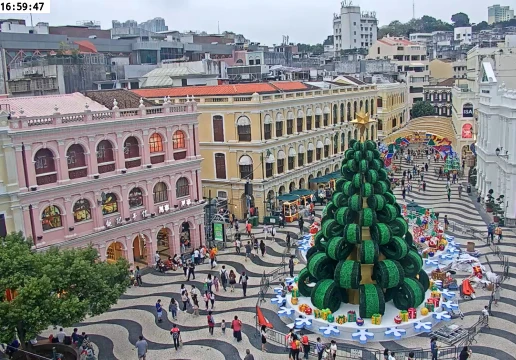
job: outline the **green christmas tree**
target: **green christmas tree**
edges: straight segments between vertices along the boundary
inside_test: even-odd
[[[308,264],[298,275],[298,288],[301,295],[311,297],[312,304],[319,309],[329,309],[333,312],[338,310],[342,303],[359,304],[359,317],[370,318],[374,314],[385,314],[385,303],[392,300],[396,308],[403,310],[421,305],[425,298],[425,293],[429,286],[429,277],[422,268],[423,261],[416,248],[407,223],[401,215],[401,208],[391,190],[391,186],[385,166],[373,141],[360,141],[351,140],[341,167],[341,178],[336,181],[334,195],[323,211],[321,230],[315,236],[314,246],[307,253]],[[367,124],[368,115],[366,120],[354,120],[357,125]],[[317,283],[313,288],[308,283]]]

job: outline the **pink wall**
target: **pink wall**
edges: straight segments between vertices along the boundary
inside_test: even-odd
[[[195,247],[204,242],[203,214],[201,182],[199,176],[201,160],[198,141],[199,140],[196,106],[189,106],[186,111],[149,114],[149,110],[137,117],[119,118],[115,116],[107,121],[83,124],[64,124],[58,118],[43,126],[31,126],[29,132],[22,126],[11,131],[18,164],[23,164],[25,159],[26,166],[18,166],[20,190],[20,202],[23,210],[25,232],[28,236],[35,233],[37,248],[52,245],[79,247],[91,244],[99,249],[100,256],[105,260],[107,248],[115,241],[120,242],[129,261],[133,262],[133,240],[138,236],[145,237],[147,253],[152,254],[156,251],[157,232],[166,227],[170,234],[170,254],[179,253],[179,237],[180,227],[183,222],[189,222],[192,243]],[[57,175],[57,182],[37,186],[35,156],[38,150],[47,148],[52,151]],[[67,149],[74,144],[80,144],[84,150],[87,172],[85,177],[70,179],[68,166]],[[110,140],[114,149],[114,170],[99,174],[97,160],[97,147],[101,140]],[[124,142],[130,135],[138,139],[141,166],[126,169]],[[62,226],[44,230],[41,219],[44,208],[52,205],[59,209]],[[163,150],[156,155],[163,155],[164,162],[151,164],[149,138],[155,133],[161,134]],[[102,215],[101,193],[114,193],[117,198],[118,211],[114,214]],[[75,222],[73,207],[81,198],[89,202],[91,219]],[[128,199],[130,191],[137,187],[143,192],[143,205],[130,208]],[[159,181],[167,185],[166,201],[154,202],[153,190]],[[180,198],[176,192],[176,183],[181,177],[188,180],[188,195]],[[173,149],[173,134],[181,130],[185,135],[185,149]],[[186,151],[186,158],[174,161],[174,153]],[[35,122],[27,118],[20,122],[27,124]],[[31,226],[31,210],[34,226]],[[28,177],[28,186],[24,185]],[[21,120],[13,119],[15,123]]]

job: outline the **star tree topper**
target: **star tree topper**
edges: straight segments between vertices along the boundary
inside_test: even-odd
[[[366,128],[369,128],[369,124],[376,123],[376,120],[371,118],[370,117],[369,113],[366,113],[362,110],[356,114],[356,118],[350,122],[350,123],[354,125],[359,129],[360,133],[360,137],[361,141],[365,140],[364,135]]]

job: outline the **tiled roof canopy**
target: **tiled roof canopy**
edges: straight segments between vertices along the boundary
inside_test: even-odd
[[[114,90],[109,90],[87,91],[85,94],[87,97],[101,104],[110,109],[114,108],[113,107],[113,102],[116,98],[118,105],[119,109],[138,108],[140,104],[140,96],[130,91],[123,89],[112,89]],[[151,106],[156,106],[156,104],[146,99],[143,99],[143,103],[146,107]]]
[[[108,110],[105,106],[96,102],[78,92],[70,94],[60,95],[37,96],[27,97],[0,98],[0,102],[2,109],[6,107],[10,110],[14,117],[18,117],[21,115],[28,117],[50,116],[57,112],[61,114],[83,113],[86,109],[86,104],[88,104],[88,109],[92,111],[99,111]]]
[[[230,85],[202,86],[179,87],[175,88],[143,89],[130,90],[141,97],[150,98],[161,98],[167,96],[173,97],[200,96],[218,96],[249,95],[256,93],[260,94],[269,93],[278,93],[282,91],[301,91],[311,89],[308,86],[300,82],[273,82],[269,83],[236,84]]]

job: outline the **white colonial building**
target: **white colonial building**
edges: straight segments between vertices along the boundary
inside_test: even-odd
[[[506,225],[516,225],[516,112],[516,90],[507,89],[503,83],[499,84],[490,62],[483,62],[482,67],[482,75],[479,85],[478,130],[478,136],[476,145],[478,178],[477,187],[484,197],[491,188],[494,192],[493,196],[505,195],[506,213]]]

